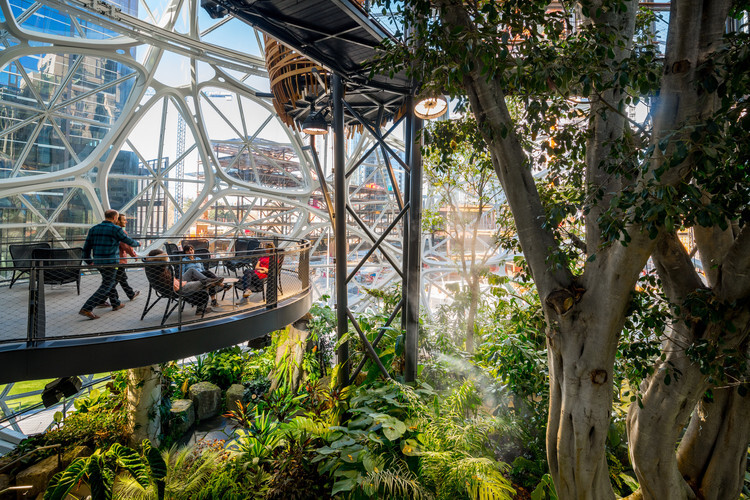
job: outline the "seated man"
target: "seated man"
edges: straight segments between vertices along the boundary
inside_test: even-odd
[[[203,281],[197,280],[192,281],[180,280],[175,278],[169,265],[157,266],[145,266],[148,281],[161,293],[172,291],[183,298],[190,303],[196,305],[196,314],[201,315],[205,313],[212,312],[211,308],[207,306],[209,295],[206,289],[217,283],[216,280],[204,279]],[[169,256],[163,250],[155,249],[150,251],[146,260],[147,262],[158,261],[169,263]]]
[[[184,263],[181,264],[182,279],[185,281],[199,281],[202,283],[211,283],[208,290],[211,297],[211,306],[217,306],[218,304],[216,297],[217,289],[223,283],[223,278],[220,278],[210,270],[204,268],[200,260],[195,258],[194,248],[190,244],[182,246],[184,255],[183,259]],[[223,285],[224,289],[231,288],[231,285]]]
[[[270,255],[265,255],[259,258],[254,268],[244,270],[243,275],[237,286],[243,290],[243,297],[239,304],[243,305],[248,303],[248,299],[251,293],[261,291],[268,274],[268,269],[270,261]],[[273,243],[266,242],[261,245],[261,248],[268,249],[273,248]]]

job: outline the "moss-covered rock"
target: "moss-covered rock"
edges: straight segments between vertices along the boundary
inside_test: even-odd
[[[203,420],[216,416],[219,412],[221,403],[221,391],[219,387],[209,382],[200,382],[189,387],[189,392],[190,398],[194,405],[196,419]]]

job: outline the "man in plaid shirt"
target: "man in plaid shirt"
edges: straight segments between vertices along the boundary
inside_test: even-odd
[[[105,220],[89,230],[83,249],[84,259],[87,264],[96,266],[102,277],[101,285],[86,302],[78,313],[93,320],[100,317],[92,312],[95,306],[104,302],[108,296],[113,311],[123,308],[124,304],[120,303],[116,288],[116,276],[117,270],[116,266],[119,262],[119,243],[123,242],[133,247],[138,247],[140,243],[127,236],[123,228],[116,224],[119,213],[115,210],[106,210],[105,215]]]

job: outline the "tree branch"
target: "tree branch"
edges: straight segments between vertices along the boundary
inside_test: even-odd
[[[704,286],[684,246],[675,233],[662,233],[657,240],[652,256],[666,293],[670,300],[676,304],[682,304],[687,295]]]
[[[506,104],[503,90],[497,80],[489,79],[482,72],[483,62],[473,57],[474,69],[464,76],[465,87],[482,134],[491,153],[493,165],[505,192],[515,220],[519,241],[527,260],[540,295],[544,297],[555,289],[566,288],[572,283],[572,275],[566,266],[551,268],[547,261],[550,250],[558,247],[552,232],[544,227],[546,216],[529,165],[529,161],[515,132],[514,125]],[[436,2],[440,9],[447,30],[459,27],[468,33],[475,31],[465,6],[446,0]]]
[[[734,301],[747,298],[750,293],[750,225],[745,225],[729,250],[719,268],[718,285],[715,293],[725,301]]]

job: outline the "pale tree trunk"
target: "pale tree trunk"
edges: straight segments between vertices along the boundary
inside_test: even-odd
[[[480,287],[479,277],[474,270],[469,278],[470,300],[469,309],[466,322],[466,351],[471,354],[473,354],[475,349],[475,330],[476,316],[478,308]],[[472,264],[472,270],[475,268]]]
[[[304,317],[287,327],[277,345],[274,371],[268,376],[271,380],[271,391],[283,386],[295,391],[305,379],[306,375],[302,366],[303,360],[308,347],[308,339],[309,335],[308,322],[311,318],[309,312]]]
[[[695,413],[696,405],[709,386],[709,374],[701,372],[699,365],[687,356],[686,349],[700,338],[715,346],[721,338],[721,350],[738,348],[746,338],[750,319],[748,308],[736,308],[724,315],[724,320],[732,322],[737,327],[734,333],[726,332],[722,324],[703,318],[693,318],[687,310],[680,319],[674,322],[663,349],[665,358],[657,362],[655,373],[643,382],[641,404],[631,406],[627,421],[631,457],[644,499],[677,500],[697,498],[686,478],[695,486],[700,486],[710,464],[726,464],[738,451],[714,446],[720,437],[708,429],[705,434],[698,431],[703,424],[702,407]],[[685,249],[674,233],[661,236],[653,257],[668,297],[673,304],[682,305],[689,294],[704,288]],[[747,295],[745,290],[722,286],[722,272],[716,272],[717,282],[713,292],[716,302],[736,298],[735,292]],[[722,260],[728,270],[739,261],[745,260],[743,245],[732,245]],[[674,448],[692,412],[693,416],[692,433],[685,436],[685,447],[680,451],[680,464]],[[713,410],[709,416],[718,422],[706,422],[707,427],[719,429],[723,426],[722,419],[732,415]],[[733,468],[721,472],[726,480],[739,470]],[[739,432],[737,438],[743,440],[745,455],[747,448],[747,435]],[[725,486],[733,488],[741,476]],[[719,408],[732,409],[720,402]],[[738,404],[736,411],[742,411],[742,404]],[[718,472],[714,472],[710,479],[714,479]],[[731,277],[723,277],[733,283]],[[714,498],[732,498],[719,496]]]
[[[547,432],[547,453],[550,470],[560,499],[614,499],[606,463],[605,446],[612,400],[612,371],[619,335],[622,329],[630,296],[639,275],[656,244],[637,226],[626,227],[630,240],[627,247],[616,243],[601,249],[597,224],[587,224],[587,247],[597,258],[587,261],[583,275],[575,279],[565,264],[551,267],[547,257],[559,247],[551,231],[544,227],[546,217],[527,158],[505,103],[503,82],[488,77],[481,59],[473,58],[472,67],[464,76],[463,84],[511,208],[519,240],[543,304],[546,319],[550,378],[550,407]],[[646,172],[636,182],[645,189],[649,183],[675,186],[691,171],[688,161],[657,174],[682,137],[676,130],[704,118],[701,97],[693,78],[700,54],[710,53],[720,38],[729,0],[672,2],[664,76],[654,116],[653,146],[667,139],[667,151],[655,147]],[[681,421],[683,426],[706,385],[682,351],[671,356],[681,376],[670,385],[652,383],[644,396],[645,412],[635,414],[649,419],[631,419],[637,451],[633,458],[648,449],[648,435],[661,456],[650,463],[662,467],[662,481],[676,487],[658,500],[689,497],[690,491],[680,476],[674,451]],[[623,119],[601,120],[594,116],[590,125],[598,146],[587,149],[587,181],[617,191],[616,184],[607,185],[609,176],[602,176],[609,144],[622,137]],[[637,2],[626,2],[625,9],[611,9],[596,1],[586,3],[598,18],[590,20],[600,29],[621,36],[622,45],[614,44],[616,65],[618,57],[626,54]],[[448,37],[456,27],[480,38],[463,1],[437,0]],[[750,265],[750,230],[743,245],[739,245],[729,269],[745,271]],[[614,116],[619,104],[616,89],[593,100],[598,110],[609,109]],[[723,283],[727,290],[734,288],[735,296],[750,285],[746,279],[743,283]],[[684,331],[677,331],[672,342],[695,335],[689,322]],[[651,380],[665,381],[667,364]],[[657,436],[645,423],[649,420],[663,429]],[[643,467],[635,466],[640,479],[651,480]]]
[[[131,446],[139,446],[144,439],[149,439],[155,446],[159,446],[159,436],[161,432],[161,425],[159,407],[161,400],[161,372],[158,364],[127,370],[127,420]]]
[[[613,394],[612,373],[618,338],[623,325],[631,291],[653,245],[644,234],[634,234],[630,246],[613,245],[599,252],[596,260],[587,263],[584,276],[576,280],[565,266],[551,266],[547,260],[551,250],[558,247],[553,235],[544,225],[546,218],[524,150],[517,136],[507,108],[501,82],[487,79],[483,73],[481,61],[475,61],[476,67],[463,80],[473,110],[492,155],[492,160],[512,210],[519,240],[543,304],[548,327],[547,333],[550,380],[550,405],[547,429],[547,453],[550,470],[560,499],[601,500],[614,498],[606,461],[605,446]],[[447,0],[441,4],[446,25],[473,29],[470,17],[462,6]],[[632,23],[635,2],[629,2],[625,22]],[[612,139],[622,132],[622,121],[618,131],[612,130]]]
[[[750,396],[739,396],[736,388],[713,389],[713,402],[703,401],[698,404],[678,449],[678,464],[680,471],[688,484],[706,500],[739,499],[745,477],[748,446],[750,442]]]

